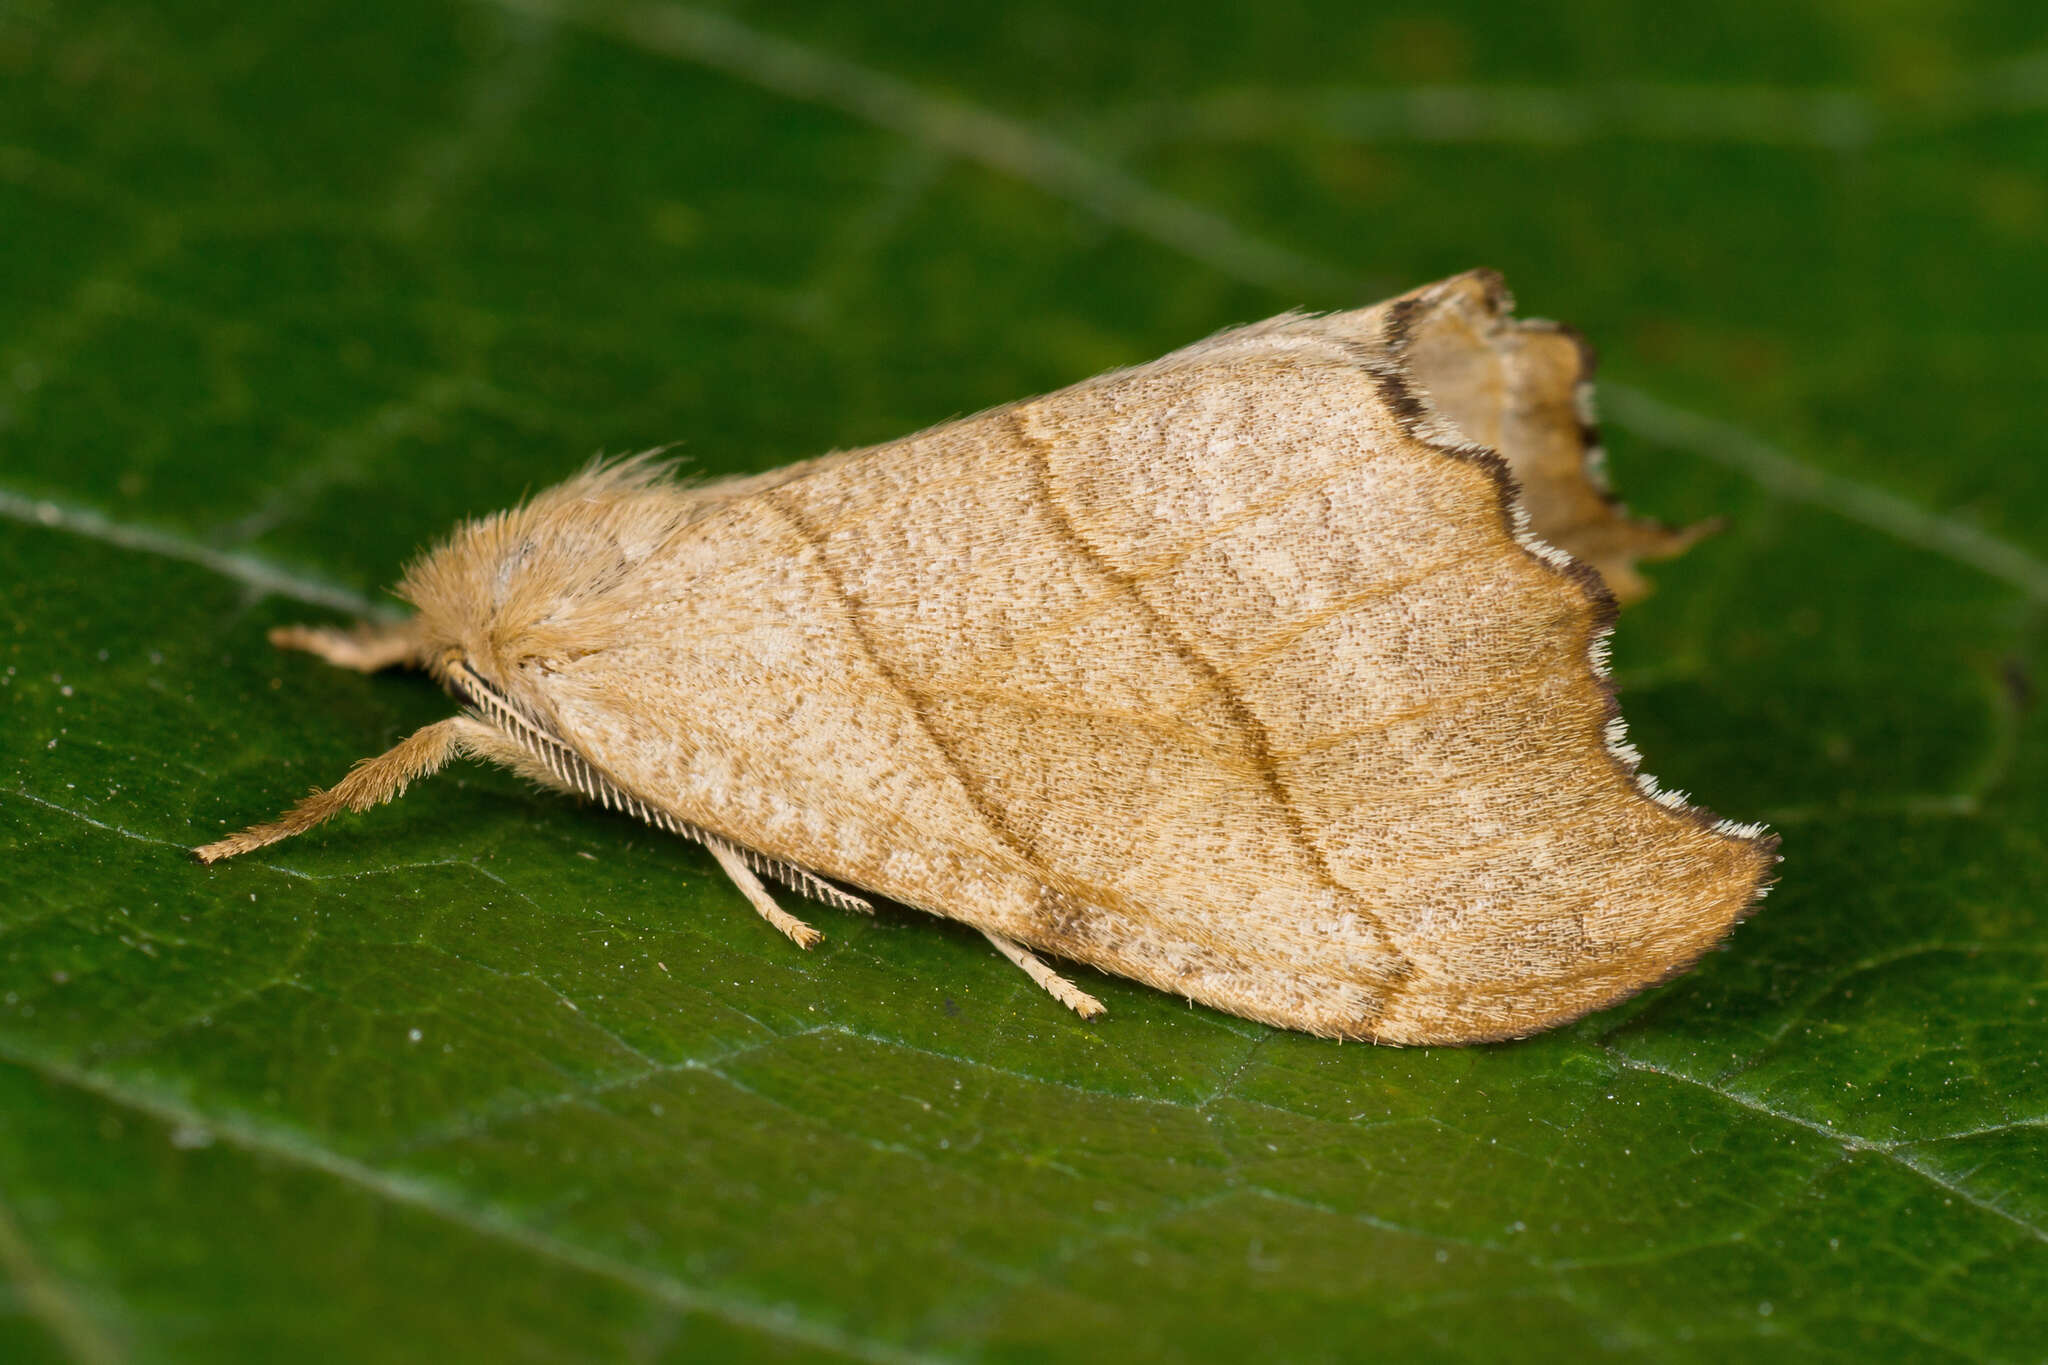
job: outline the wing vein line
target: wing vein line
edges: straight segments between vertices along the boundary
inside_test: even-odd
[[[1029,454],[1028,465],[1049,518],[1059,533],[1106,580],[1119,586],[1138,612],[1191,671],[1204,680],[1207,688],[1236,724],[1264,792],[1276,808],[1291,842],[1297,847],[1318,880],[1339,893],[1385,939],[1394,960],[1376,1018],[1384,1018],[1398,1000],[1401,990],[1416,976],[1416,966],[1386,922],[1367,905],[1357,891],[1340,881],[1311,835],[1273,759],[1271,735],[1224,673],[1166,621],[1138,586],[1079,531],[1058,495],[1049,444],[1030,430],[1020,409],[1008,415],[1014,436]]]

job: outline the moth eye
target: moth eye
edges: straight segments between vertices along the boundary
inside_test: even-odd
[[[465,655],[458,649],[451,649],[445,657],[444,673],[446,689],[459,704],[472,710],[486,710],[494,689],[470,665]]]

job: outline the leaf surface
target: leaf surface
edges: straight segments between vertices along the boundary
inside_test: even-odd
[[[1941,11],[1569,6],[756,6],[724,14],[643,0],[259,6],[80,1],[0,18],[0,1067],[0,1359],[27,1360],[1100,1359],[2039,1360],[2048,1298],[2048,744],[2037,703],[2048,587],[2048,466],[2039,437],[2048,49],[2031,5]],[[264,645],[267,626],[369,611],[418,545],[607,451],[673,441],[705,473],[763,468],[1052,387],[1290,306],[1346,307],[1479,263],[1503,268],[1529,314],[1566,317],[1602,346],[1615,477],[1638,511],[1729,530],[1666,567],[1616,639],[1624,705],[1651,771],[1730,817],[1769,819],[1785,836],[1782,884],[1721,952],[1662,990],[1536,1041],[1456,1051],[1346,1047],[1267,1029],[1083,971],[1110,1017],[1084,1026],[960,928],[888,906],[873,921],[807,909],[830,939],[808,956],[762,926],[703,850],[467,765],[383,809],[211,870],[185,856],[449,710],[420,678],[348,676]]]

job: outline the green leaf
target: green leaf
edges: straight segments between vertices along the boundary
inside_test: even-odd
[[[2048,587],[2048,465],[2040,435],[2048,85],[2038,7],[1406,3],[1384,6],[758,6],[723,14],[649,0],[216,6],[193,0],[32,0],[0,24],[0,1277],[0,1359],[33,1360],[1049,1359],[2041,1359],[2048,1285],[2048,740],[2037,705]],[[1658,993],[1519,1045],[1402,1052],[1287,1035],[1083,972],[1112,1014],[1084,1026],[959,927],[886,906],[872,922],[811,908],[830,940],[808,956],[763,927],[701,849],[467,765],[383,809],[214,869],[183,849],[263,816],[450,707],[418,677],[346,675],[264,645],[266,626],[370,610],[417,545],[609,451],[678,440],[703,471],[761,468],[1045,389],[1290,306],[1348,306],[1479,263],[1504,268],[1529,313],[1567,317],[1603,346],[1616,479],[1640,511],[1729,529],[1669,566],[1617,638],[1626,709],[1653,771],[1731,817],[1770,819],[1785,835],[1782,884],[1722,952]]]

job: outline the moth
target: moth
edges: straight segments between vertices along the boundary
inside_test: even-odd
[[[1038,956],[1050,953],[1254,1020],[1336,1038],[1437,1045],[1520,1037],[1580,1016],[1685,969],[1765,893],[1778,841],[1759,826],[1721,821],[1639,773],[1605,669],[1617,593],[1639,595],[1636,559],[1679,551],[1696,535],[1631,519],[1604,488],[1588,403],[1589,352],[1567,329],[1516,318],[1498,275],[1475,270],[1368,309],[1273,318],[1127,369],[884,444],[726,481],[687,483],[647,456],[594,466],[516,508],[467,523],[409,567],[399,592],[417,611],[400,625],[282,628],[271,639],[350,669],[424,668],[461,706],[277,818],[196,850],[210,864],[387,800],[461,754],[489,761],[703,844],[762,917],[805,948],[821,935],[781,907],[767,883],[834,907],[866,911],[865,892],[969,924],[1056,998],[1087,1018],[1103,1007]]]

